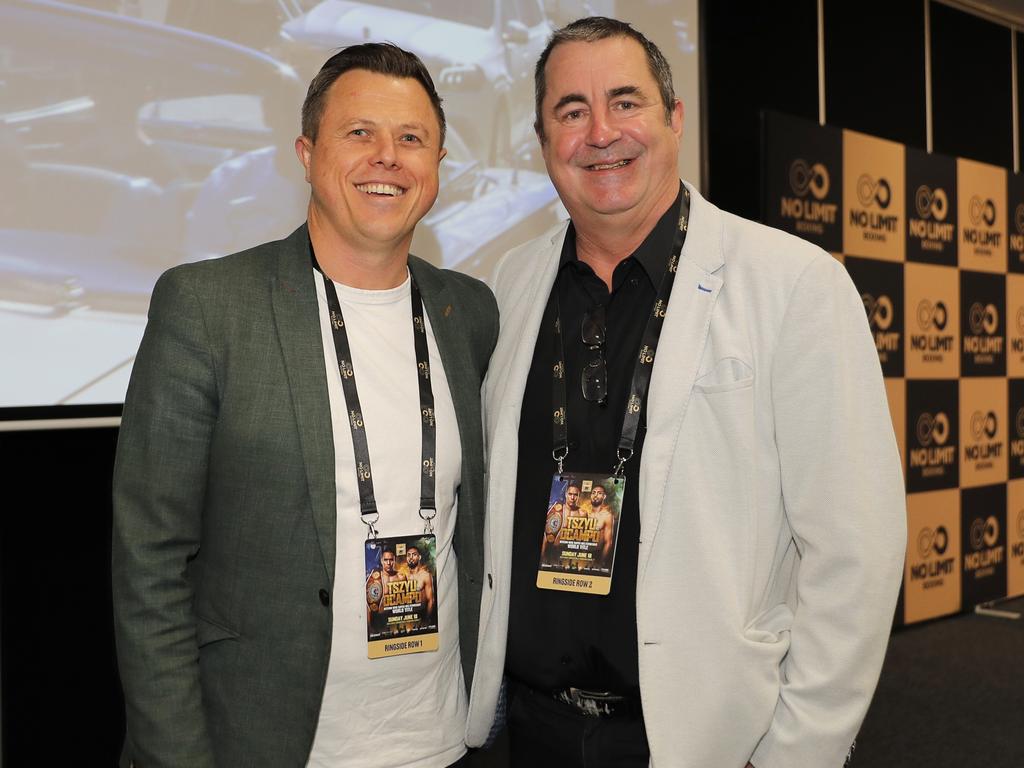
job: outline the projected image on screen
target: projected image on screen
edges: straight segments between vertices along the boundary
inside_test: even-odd
[[[334,49],[365,41],[388,40],[418,54],[428,66],[442,96],[449,125],[437,203],[417,228],[412,251],[432,263],[487,278],[500,255],[566,217],[547,177],[533,130],[533,67],[554,28],[592,12],[629,19],[654,38],[673,62],[677,90],[687,106],[687,154],[680,168],[689,179],[697,180],[696,3],[637,2],[617,11],[615,3],[572,0],[375,0],[371,2],[289,0],[84,0],[74,3],[19,0],[0,3],[0,306],[0,336],[3,340],[0,410],[13,407],[121,403],[145,321],[150,294],[158,275],[175,264],[220,256],[287,235],[304,220],[309,191],[292,148],[308,83]]]

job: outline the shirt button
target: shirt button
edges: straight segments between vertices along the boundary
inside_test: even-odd
[[[330,602],[330,597],[328,592],[324,589],[320,589],[318,595],[319,593],[319,599],[323,606],[329,606]]]

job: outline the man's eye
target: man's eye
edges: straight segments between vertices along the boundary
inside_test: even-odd
[[[616,103],[616,108],[620,110],[627,111],[631,110],[636,108],[636,103],[629,101],[625,101]]]
[[[420,142],[420,138],[413,134],[404,134],[399,141],[411,143],[416,143]]]
[[[365,129],[358,128],[351,131],[351,135],[358,136],[367,136],[369,132]]]
[[[563,115],[563,120],[571,122],[578,120],[583,116],[583,110],[571,110]]]

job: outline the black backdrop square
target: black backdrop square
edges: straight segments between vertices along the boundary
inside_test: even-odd
[[[955,488],[959,485],[959,380],[908,380],[906,384],[906,422],[905,442],[907,454],[906,484],[909,493]]]
[[[1005,483],[961,490],[961,501],[962,603],[965,608],[1006,595],[1007,580],[1006,563],[1006,517],[1007,493]]]
[[[957,238],[956,159],[949,157],[929,154],[921,150],[906,147],[906,207],[907,225],[906,260],[950,266],[957,265]]]
[[[904,346],[905,342],[904,325],[904,273],[902,264],[877,260],[847,256],[844,263],[863,300],[871,332],[874,337],[884,377],[897,378],[904,376]]]
[[[963,377],[987,377],[1006,376],[1006,275],[962,270],[960,274],[961,371]]]
[[[1009,443],[1008,454],[1008,475],[1010,479],[1024,478],[1024,379],[1010,378],[1008,382],[1008,423],[1007,438]]]
[[[762,207],[765,223],[804,238],[831,252],[841,252],[843,243],[842,212],[842,133],[838,128],[820,127],[817,123],[771,112],[764,114],[765,172]]]
[[[1015,273],[1024,273],[1024,175],[1007,172],[1007,195],[1008,271]]]

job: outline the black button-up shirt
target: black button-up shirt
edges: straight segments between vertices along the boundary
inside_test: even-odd
[[[537,340],[522,404],[513,542],[507,673],[515,680],[541,692],[573,687],[639,697],[635,599],[640,529],[638,492],[639,470],[645,435],[646,404],[632,459],[625,464],[626,487],[623,499],[610,595],[603,596],[538,589],[536,579],[552,476],[558,467],[552,457],[552,365],[555,358],[554,307],[548,306]],[[590,267],[576,258],[575,230],[569,225],[553,290],[558,292],[565,350],[569,450],[564,471],[612,474],[616,464],[616,451],[641,339],[671,254],[682,197],[681,193],[635,252],[615,267],[611,292]],[[581,318],[598,303],[606,307],[606,340],[604,350],[608,372],[608,396],[604,405],[584,400],[580,383],[581,371],[590,356],[581,339]]]

